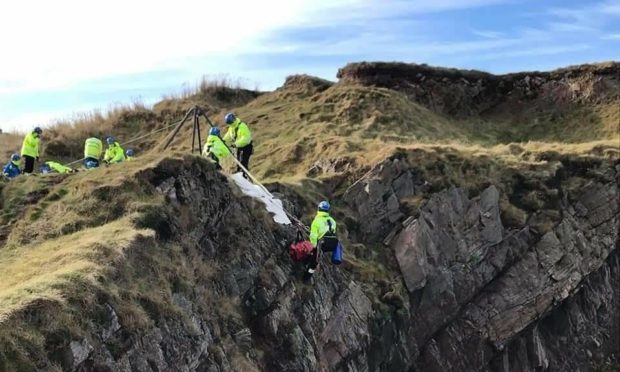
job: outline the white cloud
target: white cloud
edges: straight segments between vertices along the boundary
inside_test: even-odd
[[[97,1],[65,0],[49,1],[22,0],[3,3],[0,15],[0,42],[3,56],[0,60],[0,92],[10,92],[16,89],[31,90],[40,88],[61,87],[81,81],[115,75],[142,72],[158,69],[175,60],[213,53],[234,53],[260,34],[288,23],[304,11],[305,3],[300,0],[283,2],[272,0],[253,2],[239,0],[209,1],[177,0],[173,3],[138,0],[127,1],[121,0]]]
[[[617,34],[612,34],[601,36],[601,39],[606,40],[620,40],[620,33],[615,33]]]

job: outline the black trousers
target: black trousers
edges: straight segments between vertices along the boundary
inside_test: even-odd
[[[34,169],[34,166],[35,158],[27,155],[24,155],[23,157],[25,161],[24,169],[24,173],[32,173]]]
[[[250,158],[253,153],[253,144],[252,142],[246,146],[241,148],[237,148],[237,158],[245,168],[249,171],[249,162]],[[241,167],[237,167],[237,172],[242,171]],[[247,179],[247,176],[244,171],[244,175]]]
[[[333,252],[338,244],[338,240],[334,238],[325,238],[327,239],[322,239],[318,242],[317,247],[314,248],[311,254],[306,261],[308,270],[316,270],[319,263],[320,257],[321,252]]]

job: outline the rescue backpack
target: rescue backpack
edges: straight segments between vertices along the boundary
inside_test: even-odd
[[[304,261],[307,257],[311,255],[313,249],[312,244],[308,241],[303,239],[303,235],[302,235],[301,231],[297,231],[296,239],[290,244],[289,249],[289,254],[292,260],[296,262],[300,262]]]
[[[328,219],[327,221],[329,229],[324,235],[321,239],[318,244],[323,252],[331,252],[335,251],[339,243],[339,241],[333,228],[331,220]]]

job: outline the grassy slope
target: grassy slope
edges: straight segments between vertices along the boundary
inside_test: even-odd
[[[314,181],[306,178],[306,171],[318,160],[349,156],[357,161],[343,185],[356,179],[370,166],[395,153],[406,154],[407,161],[420,169],[436,189],[455,183],[474,192],[489,182],[509,182],[513,174],[522,173],[536,181],[537,175],[552,174],[559,162],[558,153],[587,158],[597,157],[617,159],[620,153],[618,141],[620,117],[618,105],[575,107],[556,113],[547,108],[511,108],[505,112],[494,112],[482,118],[459,120],[439,115],[408,100],[404,95],[388,89],[339,84],[319,89],[306,89],[303,84],[260,95],[245,93],[224,99],[213,99],[207,90],[164,102],[151,111],[141,107],[124,108],[107,116],[93,116],[71,126],[62,125],[45,132],[48,158],[67,160],[80,157],[85,136],[113,133],[121,142],[178,120],[187,108],[195,104],[210,108],[219,123],[225,110],[247,102],[236,110],[253,128],[257,146],[253,162],[254,173],[263,180],[286,181],[308,209],[324,194],[337,195],[341,190],[327,191],[330,174]],[[61,301],[86,282],[93,284],[110,264],[123,257],[123,250],[137,239],[149,238],[152,233],[135,228],[131,220],[162,200],[145,192],[134,174],[162,159],[157,146],[170,131],[164,131],[135,145],[141,152],[138,161],[111,168],[65,176],[61,175],[21,177],[8,183],[0,183],[0,274],[0,320],[38,301]],[[371,281],[386,278],[385,270],[375,262],[385,250],[352,243],[349,268],[353,274]],[[514,205],[508,200],[502,200],[504,217],[516,224],[522,223],[536,207],[545,206],[545,200],[536,200],[532,190],[531,208],[524,204]],[[126,299],[123,305],[131,309],[134,297],[149,285],[137,282],[135,287],[124,291],[110,287],[106,290]],[[145,324],[144,311],[138,306],[123,313],[123,324]],[[187,150],[191,142],[191,126],[187,124],[173,144],[173,150]],[[172,260],[164,255],[156,263],[163,271],[173,273],[179,259]],[[424,200],[423,195],[405,206],[412,215]],[[1,135],[7,142],[4,152],[15,146],[19,138]],[[156,293],[151,293],[151,302],[158,301]],[[346,217],[346,208],[336,212]],[[16,335],[4,335],[5,342]],[[540,226],[550,222],[542,219]]]

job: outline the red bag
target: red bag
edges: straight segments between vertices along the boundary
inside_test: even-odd
[[[313,249],[312,244],[308,241],[303,239],[302,233],[298,230],[296,239],[289,247],[289,253],[292,260],[297,262],[304,261],[307,257],[311,255]]]

